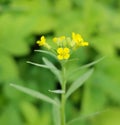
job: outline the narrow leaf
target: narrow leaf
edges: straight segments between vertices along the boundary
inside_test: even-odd
[[[67,98],[76,90],[90,77],[93,72],[93,69],[91,69],[88,71],[79,78],[71,85],[66,94],[66,98]]]
[[[10,84],[11,86],[21,91],[34,97],[42,100],[49,103],[57,105],[59,105],[55,102],[57,101],[55,101],[49,97],[41,93],[31,89],[17,85],[13,84]]]
[[[55,55],[49,51],[41,50],[36,50],[34,51],[44,53],[50,55],[56,59],[57,59]]]
[[[53,106],[53,119],[54,125],[61,125],[60,114],[60,110],[58,106],[54,105]],[[55,99],[56,102],[58,102],[58,105],[60,103],[58,99]]]
[[[76,124],[74,123],[81,121],[79,120],[90,118],[105,112],[108,110],[104,110],[106,111],[101,111],[89,114],[84,116],[80,116],[76,118],[73,119],[67,123],[67,125],[71,125]]]
[[[82,67],[79,68],[83,69],[81,68],[86,68],[98,63],[99,62],[105,58],[106,57],[103,57],[90,63],[82,66]]]
[[[106,57],[103,57],[99,59],[87,64],[80,67],[74,70],[69,74],[68,73],[68,77],[75,73],[76,72],[84,68],[87,68],[94,65],[95,64],[96,64],[105,58]]]
[[[44,62],[49,68],[54,75],[56,75],[56,76],[61,84],[62,82],[62,80],[60,71],[47,59],[43,57],[43,60]]]
[[[45,65],[40,64],[28,61],[26,62],[28,63],[39,67],[46,68],[48,69],[49,67]]]
[[[53,93],[60,94],[65,93],[65,91],[61,90],[48,90],[48,91]]]

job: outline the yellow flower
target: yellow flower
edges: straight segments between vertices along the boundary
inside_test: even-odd
[[[46,42],[46,40],[44,36],[43,35],[40,39],[40,40],[37,41],[37,44],[40,46],[44,46]]]
[[[64,48],[61,47],[57,49],[58,56],[57,56],[59,60],[68,59],[70,56],[70,49],[66,47]]]
[[[88,46],[88,42],[84,42],[84,41],[81,35],[79,34],[75,34],[73,31],[72,36],[72,38],[74,42],[75,42],[77,46]]]
[[[55,42],[57,42],[58,38],[56,37],[54,37],[53,40]]]
[[[65,40],[65,36],[62,36],[58,37],[54,37],[53,40],[55,42],[60,42],[64,40]]]
[[[61,41],[65,40],[65,36],[60,36],[62,37],[59,37]]]

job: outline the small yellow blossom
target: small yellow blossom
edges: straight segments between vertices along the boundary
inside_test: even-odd
[[[60,42],[64,40],[65,40],[65,36],[62,36],[58,37],[54,37],[53,40],[55,42]]]
[[[57,49],[58,56],[57,56],[59,60],[68,59],[70,56],[70,49],[66,47],[64,48],[61,47]]]
[[[65,40],[65,36],[60,36],[62,37],[59,37],[61,41]]]
[[[53,40],[55,42],[57,42],[58,38],[56,37],[54,37]]]
[[[74,42],[75,42],[77,46],[88,46],[88,42],[84,42],[84,41],[81,35],[79,34],[75,34],[73,31],[72,36],[72,38]]]
[[[43,35],[40,39],[40,40],[37,41],[37,44],[40,46],[44,46],[46,42],[46,40],[44,36]]]
[[[39,46],[43,46],[48,49],[51,49],[51,46],[47,43],[46,42],[46,38],[43,36],[40,38],[41,39],[36,42]]]

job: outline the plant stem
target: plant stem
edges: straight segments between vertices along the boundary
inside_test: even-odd
[[[61,125],[66,125],[65,114],[65,105],[66,101],[65,97],[65,93],[62,93],[61,98],[61,106],[60,110],[61,116]],[[65,69],[63,65],[62,69],[63,67],[63,73],[62,71],[63,75],[62,73],[63,77],[62,90],[65,91],[66,87],[65,73]]]
[[[61,96],[61,125],[65,125],[65,95],[64,92]],[[64,90],[64,89],[63,88],[63,90]]]

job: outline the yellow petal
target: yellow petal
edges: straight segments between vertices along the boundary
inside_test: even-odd
[[[64,47],[64,53],[69,53],[70,51],[70,49],[66,47],[65,49]]]
[[[88,46],[90,44],[88,42],[84,42],[83,41],[82,46]]]
[[[63,60],[63,56],[61,55],[59,55],[57,56],[59,60]]]
[[[43,36],[41,36],[41,41],[46,41],[45,37]]]
[[[56,37],[54,37],[53,40],[53,42],[57,42],[58,38]]]
[[[64,59],[68,59],[70,56],[70,54],[65,54],[64,57]]]
[[[58,55],[59,54],[63,53],[63,48],[58,48],[57,51]]]

